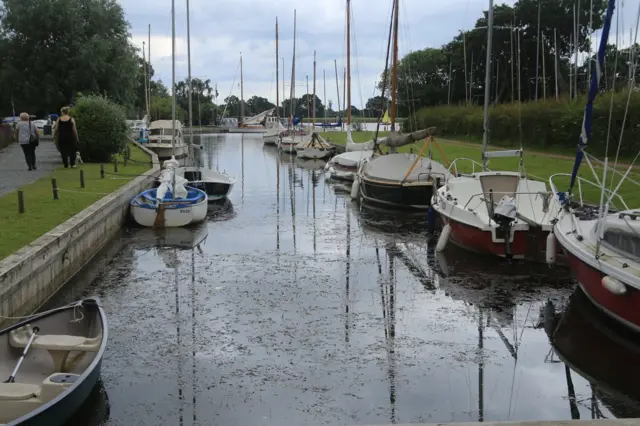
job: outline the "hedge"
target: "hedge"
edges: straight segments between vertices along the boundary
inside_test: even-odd
[[[79,139],[79,150],[83,159],[92,162],[110,162],[113,156],[119,152],[125,145],[128,128],[124,108],[102,96],[90,95],[79,97],[70,114],[76,121]]]
[[[578,142],[581,130],[586,102],[586,96],[570,101],[566,99],[541,100],[536,102],[518,103],[501,104],[490,107],[490,140],[492,144],[507,147],[520,145],[521,136],[524,147],[541,150],[564,149],[574,149]],[[433,126],[437,127],[437,134],[444,138],[481,141],[483,136],[483,107],[475,105],[425,108],[418,111],[415,118],[405,124],[405,128],[424,128]],[[589,144],[589,152],[600,157],[604,156],[608,129],[610,110],[612,113],[609,155],[615,155],[619,140],[629,92],[617,92],[613,94],[613,107],[611,108],[612,96],[610,92],[600,94],[593,107],[592,124],[592,134]],[[631,95],[628,113],[625,121],[621,155],[626,158],[635,156],[640,149],[640,94],[634,91]],[[521,132],[518,123],[522,123]]]

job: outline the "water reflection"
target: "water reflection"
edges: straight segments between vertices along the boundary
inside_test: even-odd
[[[426,231],[426,215],[413,216],[363,209],[325,183],[322,168],[300,166],[295,158],[263,145],[259,135],[231,135],[203,140],[203,154],[207,162],[213,156],[231,174],[244,177],[244,191],[234,191],[229,202],[213,209],[204,226],[208,234],[195,249],[167,247],[167,237],[148,236],[130,230],[121,241],[122,248],[88,292],[101,293],[113,329],[103,365],[103,377],[113,403],[110,424],[209,424],[316,425],[318,417],[328,424],[354,424],[551,419],[572,418],[564,364],[553,361],[545,324],[547,300],[559,307],[565,306],[574,286],[570,278],[546,267],[521,265],[508,266],[449,247],[444,255],[437,255]],[[591,395],[591,384],[577,373],[570,377],[579,411],[582,395]],[[612,410],[602,403],[601,412],[610,417]]]
[[[573,419],[580,419],[585,413],[590,419],[609,418],[640,418],[640,390],[637,385],[640,379],[640,372],[636,367],[640,362],[640,346],[636,335],[614,324],[593,306],[581,290],[576,290],[564,312],[557,312],[557,305],[550,301],[546,307],[546,329],[556,354],[566,364],[566,374],[570,408]],[[571,370],[589,381],[590,387],[586,392],[576,392],[573,382]]]

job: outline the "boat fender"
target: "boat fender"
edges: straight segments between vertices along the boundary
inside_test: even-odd
[[[446,224],[443,228],[442,230],[436,246],[436,252],[440,252],[444,250],[445,249],[449,239],[451,231],[451,227],[450,224]]]
[[[604,276],[601,282],[604,288],[608,289],[612,294],[620,296],[627,294],[627,289],[624,283],[612,277],[608,276]]]
[[[546,262],[550,265],[555,264],[556,260],[556,239],[554,233],[551,231],[547,237],[546,244]]]
[[[350,195],[352,199],[357,200],[358,198],[360,186],[360,182],[358,177],[356,177],[353,182]]]

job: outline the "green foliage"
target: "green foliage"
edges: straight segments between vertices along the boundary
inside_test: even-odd
[[[493,55],[492,60],[491,100],[499,103],[516,101],[520,92],[522,101],[536,100],[544,97],[545,86],[547,96],[555,93],[555,58],[557,52],[559,73],[557,81],[559,92],[565,95],[569,93],[569,69],[573,51],[573,10],[576,0],[517,0],[513,6],[502,4],[494,6]],[[409,53],[397,65],[397,82],[398,114],[406,117],[422,107],[466,103],[484,104],[484,97],[487,32],[486,10],[473,29],[461,33],[439,49],[429,48]],[[593,30],[589,30],[590,6],[579,8],[579,50],[583,53],[589,52],[591,36],[602,27],[606,0],[593,0]],[[586,81],[581,76],[578,80],[578,93],[586,92]],[[390,96],[391,80],[387,77],[385,96]],[[384,72],[379,81],[381,91],[384,79]],[[540,29],[538,25],[538,7],[540,7]]]
[[[151,120],[168,120],[172,119],[172,97],[169,96],[165,97],[152,97],[151,104]],[[186,116],[186,112],[180,107],[176,105],[176,118],[179,120],[185,120]]]
[[[583,97],[572,101],[562,100],[546,100],[534,102],[501,104],[490,108],[490,143],[502,146],[519,146],[521,139],[525,148],[542,150],[567,151],[575,149],[581,130],[586,99]],[[442,137],[446,138],[479,141],[483,138],[483,107],[469,105],[445,107],[425,108],[416,113],[417,119],[405,123],[405,130],[435,126]],[[631,95],[629,109],[623,132],[622,124],[623,120],[615,117],[623,117],[629,92],[618,92],[613,94],[613,103],[609,155],[613,155],[622,132],[623,138],[620,154],[624,157],[631,157],[640,150],[640,129],[637,125],[640,120],[640,94],[634,91]],[[589,144],[589,152],[598,156],[604,156],[610,115],[611,92],[598,96],[593,109],[592,134]]]
[[[122,8],[116,0],[69,0],[61,1],[39,0],[4,0],[0,12],[0,61],[3,65],[0,74],[0,104],[5,113],[11,110],[11,99],[13,99],[16,109],[30,112],[39,116],[56,111],[62,106],[74,102],[77,92],[100,93],[123,105],[133,105],[136,95],[136,75],[139,65],[136,49],[130,44],[128,31],[129,27]]]
[[[124,146],[128,130],[125,113],[122,107],[102,96],[81,96],[69,114],[75,119],[79,138],[79,150],[84,160],[94,162],[109,162]]]

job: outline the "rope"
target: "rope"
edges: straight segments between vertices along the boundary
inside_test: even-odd
[[[0,316],[1,319],[8,320],[18,320],[29,319],[40,315],[44,315],[56,311],[62,308],[54,308],[55,309],[48,310],[40,313],[36,313],[25,316]],[[84,317],[84,315],[81,311],[79,312],[81,316],[79,319],[76,314],[78,308],[83,306],[81,300],[76,302],[72,303],[62,307],[63,308],[68,307],[74,307],[74,319],[70,322],[77,322],[81,321]]]

